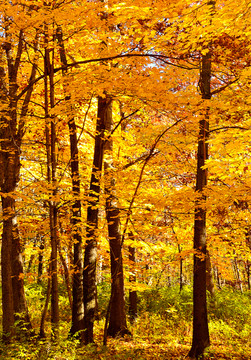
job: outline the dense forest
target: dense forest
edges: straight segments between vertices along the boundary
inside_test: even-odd
[[[0,0],[0,137],[1,251],[1,322],[0,358],[7,359],[185,359],[251,359],[251,163],[250,159],[251,137],[251,2],[247,0],[124,0],[53,1],[37,0]]]

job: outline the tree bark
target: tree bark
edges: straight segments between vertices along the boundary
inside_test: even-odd
[[[59,318],[58,290],[57,263],[57,230],[58,226],[57,221],[57,205],[55,198],[57,192],[56,183],[56,131],[55,118],[50,118],[49,113],[49,103],[52,110],[54,107],[54,81],[53,58],[52,54],[52,62],[50,59],[50,55],[48,47],[46,47],[44,57],[44,75],[45,73],[44,81],[45,95],[44,93],[45,101],[46,134],[47,162],[47,182],[52,184],[52,191],[51,198],[49,201],[49,214],[50,228],[51,250],[51,256],[50,260],[51,264],[50,271],[51,269],[51,313],[52,335],[53,337],[57,337]],[[47,34],[48,30],[45,24],[45,43],[49,42]],[[49,78],[49,85],[48,82],[48,76]]]
[[[46,317],[49,303],[50,299],[51,291],[51,278],[50,273],[51,275],[51,264],[50,262],[48,269],[48,281],[46,295],[45,304],[43,309],[41,318],[40,327],[39,337],[41,338],[45,338],[46,336],[44,328],[45,322]]]
[[[2,319],[3,329],[3,338],[4,342],[8,342],[15,332],[14,329],[14,305],[13,296],[12,279],[11,281],[12,273],[11,259],[12,255],[12,231],[13,219],[10,215],[9,209],[13,207],[13,198],[6,196],[8,197],[2,197],[3,221],[2,241],[1,256],[2,270],[1,268],[2,278],[2,307],[3,315]]]
[[[42,280],[43,268],[43,255],[44,245],[44,241],[42,240],[43,241],[39,246],[38,263],[38,272],[37,283],[40,284]]]
[[[82,237],[80,232],[81,230],[81,212],[80,189],[80,183],[79,164],[78,153],[76,124],[73,117],[68,123],[70,136],[71,156],[71,168],[72,188],[74,199],[72,206],[72,236],[74,244],[74,257],[73,290],[73,296],[72,319],[71,335],[76,333],[84,330],[84,313],[83,290],[83,270],[82,247]],[[80,336],[83,342],[83,335]]]
[[[129,292],[129,310],[130,320],[132,324],[136,319],[137,317],[137,291],[134,289],[130,289]],[[135,247],[129,246],[129,252],[130,270],[131,274],[129,277],[129,282],[133,284],[135,287],[136,281],[135,267],[136,261],[136,251]],[[132,233],[129,234],[130,238],[134,237]]]
[[[237,257],[234,257],[233,261],[232,259],[232,263],[233,271],[235,276],[237,287],[241,292],[242,294],[243,292],[243,290],[242,281],[239,268],[237,260]]]
[[[69,105],[68,123],[70,142],[71,158],[70,162],[72,186],[73,198],[71,222],[72,226],[72,238],[74,245],[74,253],[73,264],[74,268],[73,277],[72,295],[73,299],[72,308],[72,325],[70,331],[72,335],[79,333],[81,342],[85,341],[83,337],[84,323],[84,309],[83,278],[83,268],[82,247],[81,224],[81,212],[80,189],[79,157],[78,152],[78,148],[77,129],[74,117],[71,114],[71,106]],[[62,30],[60,26],[57,29],[57,38],[59,47],[61,63],[67,68],[67,60],[64,46]],[[65,96],[67,96],[67,88],[65,85]]]
[[[22,252],[20,241],[20,238],[18,232],[17,225],[15,224],[12,230],[12,283],[13,291],[14,305],[15,319],[18,323],[17,327],[19,335],[21,335],[23,329],[31,330],[32,327],[31,324],[26,301],[24,289],[24,279],[23,262],[21,254]]]
[[[86,344],[94,342],[93,333],[93,327],[95,316],[97,287],[96,282],[96,272],[97,250],[98,211],[100,191],[100,180],[102,168],[104,147],[104,132],[105,128],[104,123],[104,108],[102,106],[104,99],[100,97],[98,99],[98,110],[96,128],[95,142],[93,163],[92,170],[89,193],[89,199],[87,211],[86,244],[85,243],[84,266],[83,276],[84,296],[84,314],[85,340]]]
[[[71,309],[72,311],[73,303],[71,290],[70,279],[69,270],[65,259],[62,252],[60,241],[58,239],[58,251],[60,260],[64,270],[64,273],[65,283],[68,295],[69,303]]]
[[[251,288],[251,262],[250,260],[246,260],[246,266],[245,264],[247,276],[247,289],[250,290]],[[245,232],[246,239],[246,243],[249,249],[251,250],[251,228],[249,225],[246,229],[246,234]]]
[[[109,136],[105,139],[104,156],[104,169],[105,183],[106,205],[106,215],[108,226],[108,233],[110,248],[111,274],[111,295],[110,304],[109,325],[107,331],[107,335],[112,337],[123,336],[130,333],[127,327],[126,318],[125,304],[124,283],[122,250],[120,221],[120,213],[117,202],[115,183],[115,179],[113,175],[113,154],[112,156],[113,143],[111,135],[113,122],[112,119],[112,100],[108,95],[99,102],[101,114],[102,113],[106,131]]]
[[[213,278],[213,270],[211,264],[210,256],[208,251],[207,250],[206,265],[206,285],[207,289],[211,295],[211,297],[214,297],[215,293],[215,288]]]
[[[205,205],[206,197],[203,191],[207,184],[207,169],[204,169],[205,163],[208,158],[208,141],[207,143],[209,132],[209,108],[206,107],[204,117],[199,124],[199,135],[197,157],[196,190],[198,198],[195,205],[194,238],[194,247],[195,253],[194,257],[193,290],[193,335],[192,346],[188,356],[198,359],[203,356],[205,348],[210,344],[208,327],[207,308],[206,279],[206,260],[207,256],[206,241],[206,210]],[[211,99],[211,52],[209,51],[206,55],[202,55],[202,61],[200,79],[199,84],[202,95],[202,99]]]
[[[8,32],[8,26],[6,26],[6,44],[1,48],[0,59],[0,93],[1,109],[0,138],[1,142],[0,157],[0,182],[2,203],[3,221],[2,244],[1,252],[2,260],[2,287],[3,327],[3,340],[8,342],[15,332],[14,327],[14,321],[18,320],[17,326],[18,332],[24,332],[31,327],[24,291],[23,274],[23,265],[19,234],[17,228],[17,223],[15,211],[15,199],[13,195],[19,181],[21,144],[24,133],[24,120],[27,113],[33,87],[31,86],[27,92],[21,106],[21,112],[18,120],[18,115],[17,89],[18,91],[17,77],[21,59],[23,44],[23,32],[20,30],[15,60],[13,57],[11,36]],[[4,59],[2,49],[5,50],[7,62],[8,80],[8,85],[5,81]],[[33,81],[36,71],[36,60],[32,66],[30,80]]]
[[[247,289],[250,290],[251,290],[251,276],[250,271],[251,267],[251,263],[248,259],[246,262],[246,266],[247,280]]]

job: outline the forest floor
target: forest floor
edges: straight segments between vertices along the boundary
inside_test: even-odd
[[[99,315],[100,320],[95,322],[95,344],[80,347],[77,341],[68,338],[71,321],[71,316],[65,296],[61,298],[61,319],[59,327],[59,337],[53,344],[50,339],[50,321],[49,313],[46,325],[47,338],[42,341],[35,339],[13,342],[7,346],[0,342],[0,360],[93,360],[153,360],[157,359],[166,360],[173,360],[186,359],[191,346],[192,336],[192,312],[191,289],[187,288],[181,294],[174,288],[151,290],[139,296],[139,316],[133,324],[127,323],[134,337],[115,339],[108,338],[107,346],[103,346],[103,339],[104,317],[107,301],[107,293],[103,291],[99,299],[100,311]],[[240,293],[231,289],[225,289],[218,292],[213,300],[208,300],[209,328],[211,345],[205,352],[205,360],[213,359],[220,360],[251,360],[251,292]],[[35,332],[38,333],[41,313],[41,309],[36,307],[35,294],[34,288],[27,292],[31,317]]]
[[[157,359],[166,360],[177,360],[186,359],[191,345],[180,344],[175,342],[167,343],[163,337],[162,343],[154,344],[149,342],[121,341],[110,341],[108,348],[98,347],[92,353],[83,351],[76,359],[82,359],[86,360],[90,359],[111,360],[144,360],[142,359],[153,360]],[[243,348],[243,344],[239,343],[239,349],[235,349],[227,344],[219,344],[210,345],[205,354],[205,360],[212,359],[223,360],[225,359],[230,360],[251,360],[251,348],[247,349]]]
[[[102,360],[153,360],[157,359],[162,360],[177,360],[186,359],[190,348],[190,344],[179,344],[178,341],[168,342],[163,338],[161,343],[156,344],[148,341],[137,341],[129,339],[115,339],[109,340],[108,346],[103,346],[99,344],[79,347],[67,340],[53,345],[49,341],[41,342],[35,346],[27,343],[17,342],[2,350],[0,357],[1,360],[15,360],[19,359],[36,360],[43,360],[47,359],[60,360],[89,360],[93,359]],[[213,359],[220,360],[251,360],[251,349],[240,342],[233,345],[227,343],[223,344],[214,342],[207,350],[205,354],[205,360]]]

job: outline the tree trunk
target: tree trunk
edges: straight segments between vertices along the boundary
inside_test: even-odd
[[[194,251],[195,249],[194,262],[193,299],[193,336],[192,347],[189,353],[189,357],[197,359],[204,356],[203,355],[205,348],[209,346],[210,342],[209,337],[207,310],[206,281],[206,260],[207,256],[206,243],[206,213],[205,202],[206,198],[203,192],[204,189],[207,184],[207,169],[204,169],[205,163],[208,158],[208,143],[207,143],[209,131],[209,108],[205,109],[204,119],[200,120],[199,127],[199,135],[197,157],[196,189],[198,198],[195,204],[194,238]],[[202,55],[202,62],[199,86],[202,94],[202,99],[211,99],[211,52],[209,51],[206,55]]]
[[[70,277],[68,267],[65,259],[62,253],[61,244],[60,246],[60,242],[58,239],[58,251],[60,260],[64,270],[64,275],[66,288],[67,290],[69,302],[71,310],[72,310],[73,305],[71,289],[70,282]]]
[[[22,252],[17,226],[15,223],[12,232],[12,281],[14,304],[15,319],[18,323],[17,329],[20,336],[23,329],[31,330],[32,326],[31,325],[30,318],[28,313],[28,309],[25,296],[24,287],[23,266],[23,261],[20,255]]]
[[[52,110],[54,107],[54,82],[53,59],[50,62],[50,55],[48,47],[45,48],[44,65],[44,72],[45,76],[44,79],[45,95],[44,93],[45,101],[46,134],[47,162],[47,177],[48,183],[51,183],[53,188],[49,205],[50,234],[51,242],[51,284],[51,313],[52,335],[53,337],[57,337],[59,318],[58,290],[57,257],[57,206],[55,198],[57,192],[56,183],[56,131],[55,118],[49,118],[49,103]],[[45,25],[45,42],[48,42],[47,27]],[[48,90],[48,78],[49,76],[49,93]]]
[[[247,260],[246,263],[247,280],[247,285],[249,291],[251,288],[251,276],[250,272],[251,266],[251,261]],[[251,250],[251,228],[249,227],[247,227],[246,230],[246,243],[250,250]]]
[[[104,142],[104,109],[102,105],[105,100],[99,96],[98,101],[98,109],[95,140],[94,155],[90,185],[89,196],[89,201],[87,211],[86,243],[85,247],[84,262],[83,280],[84,290],[84,314],[85,340],[86,344],[94,342],[93,335],[93,327],[95,316],[97,287],[96,284],[96,271],[97,249],[97,244],[98,216],[98,212],[100,189],[100,180],[103,160]]]
[[[69,118],[68,122],[70,142],[71,158],[70,166],[71,170],[72,189],[74,200],[73,199],[71,220],[72,226],[72,237],[74,245],[74,252],[73,267],[74,265],[72,295],[73,299],[72,308],[72,325],[70,331],[72,335],[81,332],[80,338],[82,343],[84,340],[83,336],[84,324],[84,305],[83,298],[84,300],[83,287],[83,268],[82,247],[81,224],[81,212],[80,189],[79,157],[78,152],[78,144],[76,124],[74,118],[70,113],[72,109],[69,109]],[[67,66],[67,60],[64,46],[62,30],[60,26],[57,29],[57,38],[59,45],[60,57],[62,65]],[[67,92],[67,88],[65,85],[65,97],[68,96]]]
[[[21,59],[23,44],[23,33],[20,31],[15,60],[13,57],[10,36],[6,31],[6,43],[4,47],[6,54],[9,84],[5,83],[4,57],[1,49],[0,58],[0,91],[1,111],[0,115],[1,119],[0,132],[1,147],[0,152],[0,182],[2,203],[3,221],[2,244],[1,252],[2,260],[2,277],[3,339],[8,342],[14,333],[14,321],[18,320],[17,326],[19,333],[31,328],[25,296],[23,278],[23,266],[20,239],[18,234],[15,210],[15,200],[12,194],[15,190],[19,181],[20,165],[21,143],[24,132],[24,119],[27,113],[32,91],[32,85],[28,90],[22,103],[20,116],[18,124],[17,117],[17,93],[18,87],[17,80],[17,76]],[[32,67],[30,81],[34,79],[36,71],[36,61]]]
[[[72,318],[71,334],[74,334],[80,331],[84,331],[84,313],[83,290],[83,270],[82,247],[81,224],[81,212],[80,189],[80,185],[79,162],[78,155],[77,136],[76,125],[73,117],[68,123],[70,136],[71,156],[71,168],[72,188],[74,199],[72,207],[72,236],[74,244],[74,257],[73,290],[73,295]]]
[[[132,323],[136,320],[137,316],[137,291],[134,289],[130,289],[129,292],[129,312],[131,323]],[[136,283],[135,265],[136,263],[136,251],[135,247],[129,246],[129,252],[130,270],[131,274],[129,277],[129,282],[133,284],[135,287]],[[129,234],[130,238],[134,237],[132,233]]]
[[[48,269],[48,282],[47,287],[45,304],[43,309],[41,318],[40,327],[39,337],[41,338],[45,338],[46,337],[44,328],[45,322],[46,317],[49,303],[50,299],[51,291],[51,275],[50,277],[51,271],[51,264],[50,262]]]
[[[2,239],[1,257],[2,271],[1,269],[2,277],[2,310],[3,314],[2,318],[3,330],[3,338],[4,342],[8,342],[14,334],[14,305],[13,298],[12,279],[11,281],[12,273],[11,259],[12,255],[12,233],[13,219],[10,215],[10,210],[13,206],[14,199],[8,196],[6,197],[2,197],[3,224]]]
[[[246,266],[247,280],[247,289],[250,290],[251,290],[251,278],[250,274],[251,276],[250,271],[251,267],[251,263],[248,259],[246,262]]]
[[[38,264],[38,274],[37,283],[40,284],[42,280],[43,266],[43,257],[44,243],[41,243],[39,247]]]
[[[1,187],[1,192],[5,194],[2,198],[3,224],[2,243],[2,279],[3,295],[2,299],[3,305],[3,333],[9,336],[13,335],[14,329],[12,329],[14,324],[13,319],[18,320],[17,327],[19,331],[31,328],[25,296],[24,288],[22,252],[20,244],[20,240],[17,228],[17,223],[15,211],[15,201],[14,197],[10,195],[16,188],[18,181],[20,165],[19,153],[14,143],[15,139],[9,134],[10,141],[5,137],[1,143],[1,167],[5,170],[2,174]]]
[[[181,256],[180,255],[179,265],[180,263],[179,270],[179,284],[180,292],[182,291],[183,287],[183,260]],[[182,249],[180,244],[178,242],[178,250],[179,254],[181,253]]]
[[[105,141],[104,156],[105,154],[104,163],[105,186],[106,202],[106,215],[108,226],[108,232],[110,248],[111,272],[111,294],[110,305],[109,324],[107,332],[107,335],[112,337],[123,336],[129,333],[127,327],[125,305],[124,282],[121,238],[120,219],[120,212],[117,203],[115,183],[115,179],[113,175],[113,157],[112,152],[113,144],[112,137],[108,136]],[[106,132],[111,135],[113,122],[112,121],[112,100],[108,95],[99,102],[100,110],[103,116]]]
[[[242,294],[243,292],[243,290],[242,281],[239,268],[236,256],[232,261],[233,271],[235,276],[237,287],[241,292]]]
[[[215,291],[213,277],[213,272],[211,264],[210,256],[208,251],[207,250],[206,265],[206,285],[207,289],[213,298],[214,294],[215,296]]]

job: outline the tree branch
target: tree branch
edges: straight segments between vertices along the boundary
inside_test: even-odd
[[[129,53],[127,54],[121,54],[113,56],[100,58],[90,59],[79,61],[74,62],[54,69],[54,74],[60,71],[64,70],[81,65],[97,62],[111,61],[115,59],[127,58],[138,57],[148,57],[163,61],[166,64],[188,70],[191,70],[195,68],[193,67],[188,67],[173,63],[169,61],[165,60],[166,59],[170,59],[170,57],[164,55],[150,54],[152,53],[141,54]],[[35,79],[24,88],[17,97],[18,101],[29,89],[31,87],[36,83],[42,79],[43,79],[45,75],[44,74]]]

